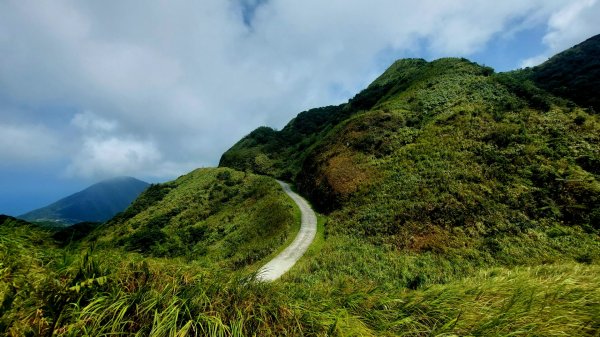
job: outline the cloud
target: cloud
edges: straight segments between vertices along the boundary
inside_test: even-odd
[[[546,54],[541,54],[530,58],[528,58],[522,61],[521,62],[519,67],[521,68],[532,67],[540,64],[548,60],[549,56]]]
[[[543,39],[546,50],[540,54],[522,61],[521,67],[531,67],[542,63],[553,55],[578,43],[600,32],[600,20],[598,20],[600,13],[600,2],[597,0],[578,0],[569,2],[549,16],[547,23],[548,30]]]
[[[75,114],[70,124],[78,130],[82,143],[78,150],[70,157],[68,165],[65,170],[65,174],[70,177],[91,178],[97,179],[125,175],[131,175],[133,171],[137,176],[154,177],[173,177],[197,167],[197,163],[183,161],[175,162],[167,160],[153,139],[141,139],[136,135],[124,133],[118,121],[108,119],[90,111]]]
[[[155,165],[162,157],[155,145],[150,142],[131,139],[126,139],[114,137],[107,138],[86,138],[83,144],[81,151],[73,160],[67,169],[67,173],[71,175],[85,177],[97,176],[100,177],[125,175],[129,172],[142,172]]]
[[[104,119],[89,111],[84,111],[86,112],[76,114],[71,121],[72,125],[87,133],[103,133],[112,132],[116,130],[118,125],[116,121]]]
[[[88,178],[93,177],[106,177],[131,174],[130,172],[140,172],[149,171],[158,165],[163,156],[152,141],[137,139],[133,136],[128,134],[119,134],[119,123],[115,120],[109,120],[90,111],[75,114],[70,123],[80,132],[79,136],[83,141],[78,152],[73,155],[66,169],[66,175]]]
[[[543,39],[544,43],[548,46],[551,51],[557,52],[570,47],[580,42],[583,38],[590,37],[600,32],[600,20],[598,20],[598,14],[600,14],[600,3],[596,0],[580,0],[578,1],[573,1],[559,11],[553,14],[550,18],[548,22],[549,31]]]
[[[29,154],[53,153],[47,147],[58,148],[65,159],[65,170],[74,176],[102,176],[118,174],[172,177],[198,166],[217,165],[220,154],[246,133],[261,125],[280,127],[302,109],[344,102],[388,66],[380,61],[416,54],[429,57],[466,56],[484,49],[490,40],[507,31],[514,33],[540,23],[548,25],[547,45],[559,47],[598,31],[594,18],[600,14],[596,1],[544,0],[490,2],[486,0],[436,1],[379,0],[373,1],[342,0],[293,2],[277,0],[218,0],[166,2],[122,1],[83,2],[72,0],[41,1],[25,0],[0,1],[0,109],[7,112],[6,120],[19,120],[15,125],[35,125],[44,130],[55,130],[55,140],[31,140]],[[14,160],[27,160],[17,156],[13,153]]]
[[[5,167],[10,166],[43,164],[43,163],[53,159],[59,155],[59,142],[53,131],[42,125],[13,125],[0,123],[0,151],[1,165]]]

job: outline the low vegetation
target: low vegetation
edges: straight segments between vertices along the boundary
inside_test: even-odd
[[[61,250],[48,241],[48,233],[12,219],[5,220],[0,227],[0,269],[1,331],[10,336],[91,336],[114,335],[179,336],[191,335],[224,336],[338,335],[343,336],[376,336],[385,335],[416,336],[450,334],[463,335],[521,335],[568,336],[593,335],[598,332],[600,294],[599,267],[595,264],[569,262],[510,268],[481,268],[461,277],[440,273],[436,281],[417,274],[431,272],[430,267],[440,263],[435,256],[413,255],[399,259],[393,253],[357,240],[346,242],[336,239],[325,244],[317,254],[318,258],[303,262],[280,282],[270,284],[253,282],[250,274],[227,273],[219,269],[209,269],[196,263],[170,258],[154,258],[114,249]],[[407,279],[406,287],[381,285],[381,280]],[[354,244],[350,254],[342,254],[338,245]],[[458,264],[446,263],[448,272]],[[409,272],[417,273],[407,278]]]
[[[261,260],[276,250],[289,238],[291,229],[298,221],[295,206],[273,179],[223,168],[219,169],[199,169],[168,183],[153,185],[145,192],[126,210],[99,228],[88,239],[96,244],[98,248],[119,246],[128,251],[137,252],[145,256],[160,257],[180,257],[209,265],[217,264],[222,268],[239,269]]]
[[[431,62],[415,59],[397,61],[369,87],[343,105],[310,110],[300,114],[281,131],[263,127],[246,136],[223,155],[219,169],[199,169],[172,182],[151,186],[125,211],[99,227],[85,223],[69,231],[44,230],[11,218],[0,218],[0,332],[13,336],[91,336],[124,335],[155,336],[458,336],[598,336],[600,326],[600,116],[574,98],[538,84],[532,74],[560,66],[555,65],[500,74],[464,59],[447,58]],[[297,266],[274,283],[255,282],[253,271],[289,241],[292,227],[299,221],[297,209],[269,176],[291,180],[320,212],[317,240]],[[552,62],[569,63],[569,54],[595,62],[595,57],[586,54],[594,38]]]
[[[296,118],[280,131],[270,130],[269,137],[259,139],[250,134],[224,154],[221,164],[248,170],[255,168],[228,161],[228,156],[244,157],[250,162],[259,157],[274,170],[261,172],[278,176],[289,171],[300,192],[308,197],[318,209],[327,214],[326,241],[321,255],[312,259],[296,282],[306,284],[307,279],[318,288],[331,287],[355,289],[369,279],[373,288],[391,293],[398,289],[428,289],[432,287],[449,285],[489,269],[517,270],[545,265],[562,266],[580,263],[595,266],[600,262],[600,173],[597,168],[600,163],[600,120],[594,110],[572,95],[561,95],[549,82],[542,86],[537,76],[543,72],[558,82],[565,77],[552,70],[576,65],[595,69],[594,51],[598,45],[597,37],[558,56],[540,67],[500,74],[464,59],[442,59],[432,62],[421,60],[399,60],[362,92],[335,111],[353,111],[324,129],[306,133],[297,132],[298,138],[311,140],[303,152],[298,153],[298,143],[264,146],[281,138],[295,139],[283,133],[301,129]],[[580,87],[593,86],[597,79],[592,72],[590,82],[577,83]],[[521,332],[535,335],[560,334],[556,332]],[[581,89],[582,96],[595,97],[590,91]],[[287,151],[295,152],[295,157],[286,155]],[[301,113],[305,117],[315,112]]]

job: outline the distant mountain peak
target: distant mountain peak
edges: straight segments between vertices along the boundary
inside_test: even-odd
[[[106,221],[119,212],[124,210],[139,194],[147,188],[148,183],[132,177],[126,176],[120,176],[103,180],[79,192],[73,194],[57,201],[47,206],[34,210],[19,216],[19,218],[29,221],[45,221],[63,223],[68,225],[85,221],[100,222]]]
[[[105,179],[99,182],[99,183],[113,181],[129,180],[142,181],[134,177],[128,176],[115,176],[117,177],[113,177]]]

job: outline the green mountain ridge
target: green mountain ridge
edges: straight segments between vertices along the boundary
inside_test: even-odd
[[[556,55],[540,65],[524,71],[536,85],[558,96],[568,98],[583,108],[590,108],[596,112],[600,112],[600,98],[598,94],[598,89],[600,85],[600,45],[600,35],[597,35],[563,52]]]
[[[103,222],[110,219],[117,213],[123,211],[143,191],[150,185],[140,180],[130,177],[118,177],[99,182],[81,191],[61,199],[49,205],[26,213],[17,217],[29,221],[44,222],[70,225],[81,222]]]
[[[243,173],[225,168],[207,168],[195,170],[168,183],[152,185],[135,200],[126,210],[98,228],[94,234],[93,240],[97,246],[113,247],[118,246],[150,256],[165,257],[184,257],[212,264],[219,264],[222,268],[239,269],[261,260],[273,252],[288,239],[289,231],[296,223],[295,207],[276,182],[266,177]]]
[[[498,74],[491,69],[460,58],[398,60],[364,90],[342,105],[312,109],[301,113],[279,131],[264,126],[254,130],[222,155],[219,168],[199,169],[164,184],[150,185],[128,208],[99,226],[84,224],[61,230],[42,229],[11,217],[0,217],[0,334],[37,336],[118,335],[184,336],[597,336],[600,330],[600,118],[594,105],[598,73],[583,78],[562,72],[563,65],[578,64],[578,69],[595,69],[599,40],[596,36],[536,67]],[[270,283],[255,282],[254,272],[290,242],[298,228],[299,212],[273,178],[288,180],[321,212],[317,239],[298,263],[278,281]],[[575,83],[584,96],[563,92],[564,83]]]
[[[370,231],[397,235],[391,228],[402,229],[409,223],[444,227],[487,223],[489,228],[499,224],[519,223],[526,227],[548,222],[576,224],[596,230],[600,227],[598,171],[598,118],[593,112],[578,108],[566,100],[536,86],[530,78],[560,63],[570,63],[569,55],[596,62],[594,51],[599,39],[595,37],[575,47],[576,52],[566,51],[537,68],[499,74],[464,59],[442,59],[431,62],[416,59],[398,60],[366,89],[343,106],[307,110],[279,131],[260,128],[245,137],[223,155],[220,165],[282,177],[293,177],[300,191],[322,210],[344,220],[344,231],[360,228],[361,236]],[[331,117],[322,117],[326,109]],[[310,128],[314,124],[321,128]]]

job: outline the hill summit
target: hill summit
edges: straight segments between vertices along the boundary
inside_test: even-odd
[[[420,59],[399,59],[370,85],[345,104],[301,112],[280,131],[264,127],[256,129],[223,154],[220,165],[293,180],[299,191],[309,198],[318,209],[329,215],[328,230],[330,234],[365,238],[375,244],[386,244],[402,251],[452,251],[462,256],[474,252],[510,262],[519,257],[510,248],[535,230],[540,236],[538,254],[563,254],[567,247],[550,244],[551,230],[581,230],[592,232],[600,230],[600,122],[593,106],[598,89],[598,50],[600,38],[596,36],[554,57],[538,67],[502,73],[462,58],[444,58],[430,62]],[[563,68],[568,65],[574,69],[566,74]],[[572,84],[577,88],[577,95],[569,88]],[[576,75],[587,70],[590,76]]]

